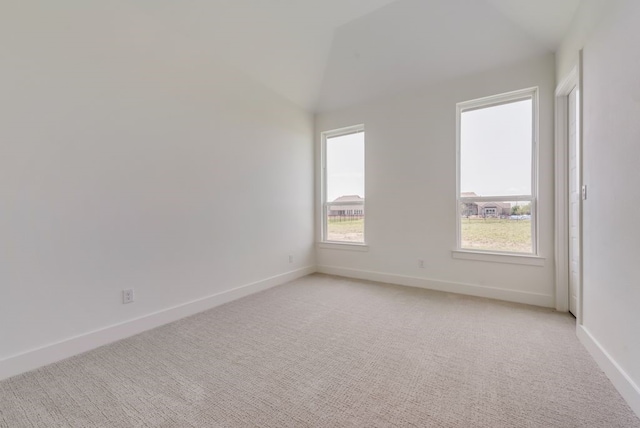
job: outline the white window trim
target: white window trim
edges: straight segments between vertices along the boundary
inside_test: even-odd
[[[330,203],[327,199],[326,152],[326,145],[327,139],[336,137],[365,132],[364,124],[351,126],[323,132],[321,134],[321,195],[320,212],[321,224],[319,248],[330,249],[355,250],[360,251],[368,251],[368,247],[366,243],[366,217],[364,220],[364,242],[355,242],[331,241],[326,239],[327,225],[327,217],[326,213],[328,204]],[[365,195],[363,195],[363,203],[354,202],[342,203],[343,205],[361,205],[363,211],[365,211],[366,191],[366,182],[365,185]],[[366,181],[366,155],[364,168]],[[330,205],[341,205],[339,201]],[[365,152],[366,150],[366,140],[365,142]]]
[[[546,259],[542,257],[529,255],[529,254],[481,251],[469,250],[455,250],[451,252],[454,259],[472,260],[475,261],[492,262],[524,265],[537,266],[544,266]]]
[[[524,264],[543,265],[544,258],[540,257],[539,249],[538,216],[538,175],[539,105],[539,87],[525,89],[458,103],[456,107],[456,203],[455,207],[456,223],[456,244],[452,254],[453,258],[476,260],[495,261],[514,262],[526,259],[540,259],[542,264],[525,262]],[[499,197],[494,196],[461,198],[461,185],[460,181],[461,167],[461,114],[466,111],[475,110],[525,100],[532,99],[532,154],[531,195],[526,195]],[[460,204],[466,202],[478,202],[481,201],[495,202],[522,201],[531,201],[532,233],[532,253],[504,252],[462,248]],[[473,257],[473,255],[484,255],[487,257]]]
[[[365,252],[369,252],[369,246],[365,244],[359,243],[340,242],[332,241],[326,242],[320,242],[316,244],[319,249],[344,250]]]
[[[562,312],[569,312],[569,223],[569,176],[568,167],[569,159],[568,146],[568,97],[573,88],[577,88],[579,97],[578,98],[577,113],[582,119],[582,70],[583,52],[581,49],[578,53],[578,60],[565,79],[561,81],[556,90],[555,97],[555,123],[556,127],[555,144],[555,251],[556,287],[556,310]],[[582,266],[579,267],[580,277],[577,292],[577,321],[579,325],[583,324],[582,283]],[[582,154],[582,120],[579,120],[580,126],[578,144]],[[583,260],[582,235],[582,229],[580,233],[581,239],[579,245],[580,259]],[[582,201],[579,202],[580,221],[582,224]],[[581,174],[579,186],[583,185],[583,178]],[[581,172],[583,160],[579,158]]]

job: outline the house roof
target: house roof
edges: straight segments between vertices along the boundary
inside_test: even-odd
[[[365,200],[358,195],[344,195],[335,199],[333,202],[339,202],[343,204],[339,205],[330,205],[329,209],[333,211],[336,210],[360,210],[364,209],[364,205],[361,203]],[[341,205],[349,202],[360,202],[352,205]]]
[[[510,209],[511,207],[511,203],[505,202],[478,202],[477,204],[480,209],[488,207],[499,207],[503,209]]]
[[[337,198],[333,201],[331,202],[352,202],[356,201],[360,202],[365,200],[364,199],[358,195],[345,195]]]

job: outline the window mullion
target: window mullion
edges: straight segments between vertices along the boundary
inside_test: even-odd
[[[463,197],[457,198],[461,202],[523,202],[530,201],[536,198],[530,195],[517,195],[515,196],[494,196],[472,197]]]

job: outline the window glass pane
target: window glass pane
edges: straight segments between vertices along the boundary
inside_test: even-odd
[[[364,243],[364,206],[337,206],[327,205],[327,223],[326,240],[329,241],[359,243]]]
[[[532,169],[532,99],[520,101],[462,112],[460,122],[460,170],[461,196],[502,196],[531,195]]]
[[[327,188],[326,215],[326,223],[327,227],[325,239],[329,241],[364,243],[364,131],[359,133],[327,138],[326,143],[326,184]]]
[[[332,202],[341,197],[346,196],[358,196],[364,199],[364,132],[360,132],[353,134],[327,138],[326,145],[326,168],[327,202]]]
[[[461,227],[461,249],[509,252],[533,253],[532,238],[532,230],[531,201],[521,202],[464,202],[460,203]]]

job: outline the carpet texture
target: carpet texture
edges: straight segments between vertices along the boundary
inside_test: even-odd
[[[317,275],[312,275],[31,372],[0,382],[0,427],[466,427],[640,427],[640,422],[578,341],[573,317],[549,310],[451,294]]]

